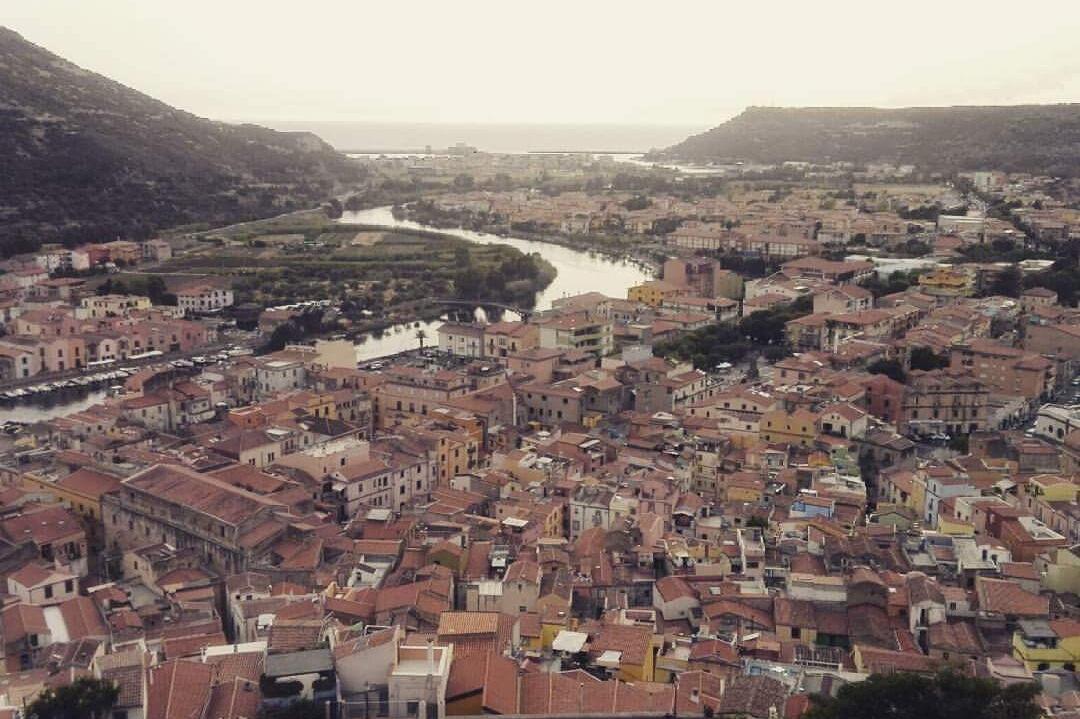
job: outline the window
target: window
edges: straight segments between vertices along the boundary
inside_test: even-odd
[[[52,585],[46,585],[44,588],[44,595],[46,599],[53,598],[53,589]]]
[[[70,593],[74,591],[74,580],[65,580],[65,592]]]

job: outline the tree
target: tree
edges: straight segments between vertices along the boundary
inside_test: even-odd
[[[102,719],[108,716],[119,695],[119,687],[110,681],[88,677],[79,677],[74,682],[51,689],[47,689],[40,693],[35,700],[28,705],[26,714],[31,719]]]
[[[902,384],[906,382],[906,376],[902,365],[896,360],[879,360],[871,364],[867,369],[872,374],[883,374]]]
[[[1022,286],[1022,274],[1019,268],[1015,265],[1011,265],[995,276],[988,289],[990,295],[995,296],[1003,296],[1015,298],[1019,297]]]
[[[863,681],[844,685],[834,698],[825,698],[804,715],[804,719],[878,719],[883,716],[892,719],[952,719],[960,717],[967,719],[1036,719],[1043,713],[1034,700],[1041,688],[1033,682],[1003,686],[993,679],[969,676],[945,669],[932,677],[898,671],[887,675],[875,674]]]
[[[922,346],[912,349],[910,354],[909,363],[910,369],[915,370],[932,371],[938,369],[947,368],[950,364],[949,358],[935,353],[929,347]]]
[[[746,527],[751,528],[755,527],[765,530],[769,529],[769,522],[766,518],[758,516],[751,516],[746,522]]]
[[[161,276],[153,275],[147,279],[146,288],[147,295],[152,304],[159,305],[164,303],[164,298],[167,288],[165,281]]]

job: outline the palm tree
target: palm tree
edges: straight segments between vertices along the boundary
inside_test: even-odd
[[[424,347],[424,342],[427,337],[427,335],[424,329],[420,328],[416,332],[415,336],[419,343],[420,351],[422,354]]]

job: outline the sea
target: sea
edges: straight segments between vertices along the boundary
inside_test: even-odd
[[[642,153],[671,146],[691,135],[700,133],[710,128],[696,125],[615,124],[530,124],[400,123],[333,121],[277,121],[255,120],[261,125],[284,131],[308,131],[314,133],[342,152],[436,152],[461,144],[491,153],[568,152],[590,152],[614,154]]]

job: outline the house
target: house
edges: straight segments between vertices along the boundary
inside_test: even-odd
[[[331,634],[331,646],[337,678],[343,698],[347,701],[363,701],[363,695],[373,688],[385,687],[391,670],[398,660],[398,647],[404,641],[405,632],[400,626],[377,629],[356,636],[352,632]]]
[[[695,592],[685,580],[677,576],[666,576],[657,580],[653,586],[653,605],[666,621],[670,621],[682,619],[689,620],[693,624],[700,620],[700,603]]]
[[[1050,620],[1036,619],[1022,619],[1017,622],[1017,629],[1013,635],[1013,656],[1024,664],[1031,671],[1063,670],[1073,673],[1080,662],[1080,622],[1074,619],[1063,618]]]
[[[652,631],[646,626],[631,626],[615,624],[606,624],[594,635],[590,638],[589,656],[594,665],[610,670],[615,678],[630,682],[653,682],[655,667],[655,654]]]
[[[30,562],[7,576],[8,593],[19,598],[23,603],[41,606],[57,604],[78,596],[79,586],[78,577],[71,572],[35,562]]]
[[[451,322],[445,322],[437,329],[439,351],[459,356],[477,358],[483,357],[485,353],[485,331],[483,326],[478,324],[467,324]]]
[[[541,588],[542,574],[539,564],[528,559],[519,558],[508,567],[502,579],[501,598],[501,612],[513,616],[535,611]]]
[[[426,647],[405,645],[399,647],[396,661],[390,671],[388,683],[388,709],[390,717],[426,717],[430,719],[443,719],[446,715],[446,695],[453,654],[453,646],[434,646],[430,640]]]
[[[226,307],[234,305],[234,297],[232,289],[224,289],[205,284],[195,284],[178,288],[176,292],[178,308],[186,314],[191,315],[217,312]]]
[[[88,538],[79,520],[73,513],[58,505],[45,505],[27,504],[20,508],[19,512],[0,519],[0,536],[13,544],[28,541],[33,544],[40,559],[47,563],[58,562],[69,566],[72,572],[83,577],[88,573]]]

